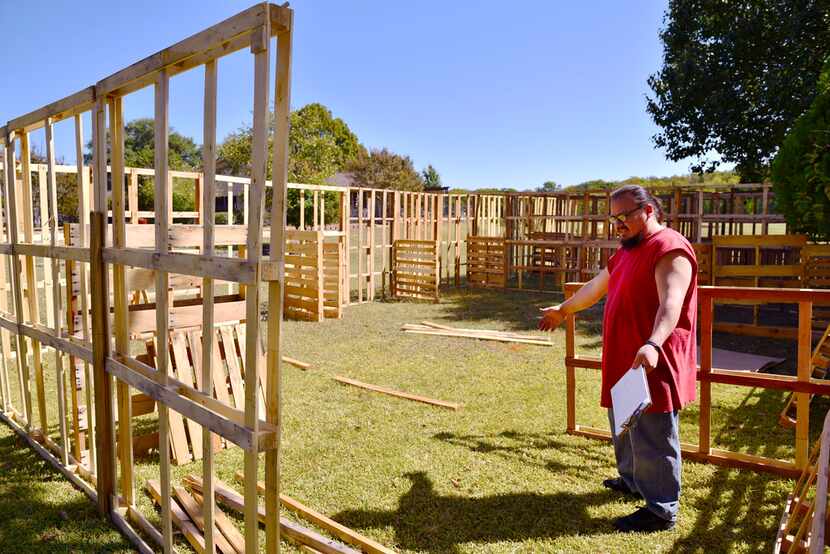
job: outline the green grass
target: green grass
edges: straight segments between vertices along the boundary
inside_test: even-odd
[[[447,291],[439,304],[383,302],[348,307],[342,320],[317,323],[285,322],[284,354],[313,363],[307,372],[285,365],[283,385],[284,415],[282,470],[283,492],[401,552],[638,552],[642,551],[737,552],[768,551],[773,544],[777,522],[792,481],[759,474],[688,462],[683,466],[683,493],[678,525],[673,531],[650,535],[621,535],[613,532],[612,519],[630,513],[640,505],[601,488],[601,480],[615,474],[611,444],[565,434],[564,331],[555,331],[553,348],[401,333],[400,324],[427,320],[459,326],[534,332],[539,307],[555,302],[555,294]],[[0,425],[0,514],[27,514],[22,518],[0,518],[0,552],[23,543],[30,552],[92,551],[124,548],[125,540],[95,517],[92,505],[14,439],[9,429]],[[779,428],[777,418],[785,399],[782,393],[735,387],[714,387],[713,446],[792,459],[793,430]],[[606,428],[605,414],[598,406],[599,374],[592,370],[578,370],[578,423]],[[335,374],[463,404],[457,412],[343,386],[331,379]],[[138,506],[156,522],[156,512],[142,488],[145,479],[158,477],[157,457],[137,461]],[[598,354],[601,347],[598,309],[580,322],[580,352]],[[217,454],[217,475],[228,483],[242,466],[242,452],[234,448]],[[696,443],[698,407],[694,404],[682,413],[682,440]],[[765,341],[760,345],[741,342],[748,351],[792,351],[790,344]],[[54,375],[48,371],[51,435],[55,437]],[[174,468],[175,479],[201,469],[200,462]],[[815,402],[813,426],[818,426],[824,403]],[[62,521],[55,514],[72,509],[70,521]]]

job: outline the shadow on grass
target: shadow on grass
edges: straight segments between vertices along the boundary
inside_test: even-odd
[[[588,452],[583,448],[555,438],[558,433],[521,433],[514,431],[508,430],[492,435],[459,435],[447,432],[438,433],[432,438],[457,446],[465,447],[474,452],[494,455],[507,460],[517,460],[527,465],[534,465],[555,472],[559,472],[584,467],[586,460],[591,460],[601,463],[608,463],[608,457],[592,452]],[[561,453],[573,451],[575,455],[574,459],[579,461],[576,466],[563,464],[552,460],[541,461],[534,460],[534,456],[546,451],[555,451]]]
[[[705,494],[697,496],[692,502],[695,511],[698,515],[691,530],[676,542],[669,550],[673,552],[732,552],[740,546],[741,551],[767,552],[771,549],[775,535],[775,527],[770,525],[771,521],[777,522],[786,499],[785,495],[766,485],[776,477],[755,474],[747,471],[720,469],[707,481]]]
[[[131,550],[130,545],[97,514],[95,507],[84,494],[72,488],[61,475],[54,471],[9,430],[10,434],[0,438],[0,514],[0,552],[125,552]]]
[[[432,482],[424,472],[404,474],[412,483],[410,490],[399,498],[398,510],[345,510],[333,516],[335,520],[353,528],[372,528],[392,526],[395,530],[397,545],[403,549],[431,552],[457,552],[460,544],[472,542],[482,543],[552,538],[565,535],[585,535],[609,532],[611,525],[610,519],[589,517],[588,507],[607,503],[610,497],[607,492],[584,494],[559,493],[546,495],[527,492],[479,497],[468,497],[436,494]]]

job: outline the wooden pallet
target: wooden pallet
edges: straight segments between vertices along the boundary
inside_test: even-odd
[[[339,236],[325,237],[323,245],[323,314],[325,318],[342,318],[342,306],[344,301],[341,289],[343,280],[343,243]]]
[[[781,517],[773,550],[774,554],[797,554],[809,552],[813,554],[823,553],[825,546],[829,545],[825,531],[827,520],[828,453],[830,453],[830,411],[825,417],[821,436],[814,446],[810,453],[807,465],[797,481],[792,493],[788,497]]]
[[[490,288],[502,288],[506,287],[507,260],[506,256],[507,252],[504,238],[499,237],[467,236],[467,281],[470,286]]]
[[[213,369],[213,389],[215,398],[227,405],[240,410],[244,409],[245,400],[244,393],[245,323],[233,323],[216,327]],[[202,362],[202,343],[201,328],[191,328],[171,331],[169,345],[170,358],[174,378],[197,389],[201,389]],[[170,421],[171,460],[178,465],[203,458],[201,426],[171,411]],[[136,455],[146,454],[149,449],[158,448],[158,432],[134,437],[133,445]],[[264,413],[264,377],[260,374],[258,395],[259,413]],[[147,341],[147,355],[141,360],[154,366],[155,352],[153,341]],[[148,413],[147,405],[153,405],[139,394],[132,402],[135,410],[137,400],[144,408],[137,413]],[[227,446],[215,436],[214,451]]]
[[[324,317],[324,276],[322,268],[324,254],[323,245],[323,231],[301,231],[293,230],[285,232],[285,272],[284,295],[284,314],[286,318],[313,321],[321,321]]]
[[[394,242],[393,251],[393,268],[392,291],[393,297],[398,298],[438,301],[439,297],[438,289],[440,272],[439,267],[438,245],[437,241],[429,240],[407,240],[399,239]]]
[[[827,326],[821,338],[813,351],[811,359],[812,377],[818,379],[825,379],[830,365],[830,325]],[[779,422],[782,426],[795,428],[797,421],[797,413],[795,395],[790,393],[786,404],[779,417]],[[812,394],[809,398],[812,400]]]

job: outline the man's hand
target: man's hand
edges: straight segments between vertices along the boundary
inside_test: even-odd
[[[557,305],[541,309],[543,316],[538,325],[538,329],[544,331],[552,331],[558,327],[565,319],[567,315],[561,310],[561,305]]]
[[[659,352],[652,344],[644,344],[638,351],[631,366],[632,369],[642,365],[647,373],[650,373],[657,365],[659,358]]]

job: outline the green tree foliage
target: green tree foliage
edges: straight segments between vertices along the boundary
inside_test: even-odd
[[[347,167],[354,178],[357,186],[368,188],[401,190],[406,191],[422,191],[424,187],[424,179],[414,168],[412,161],[409,157],[393,153],[384,147],[383,149],[374,149],[367,155],[361,156]]]
[[[550,193],[555,192],[562,190],[562,186],[551,180],[545,182],[535,190],[538,192],[546,192]]]
[[[818,87],[819,92],[810,108],[796,122],[784,141],[771,166],[771,175],[774,185],[777,206],[783,213],[792,231],[806,234],[815,240],[825,241],[830,240],[830,57],[828,59]]]
[[[140,118],[128,122],[124,129],[124,157],[126,167],[154,168],[154,120],[150,118]],[[171,128],[168,137],[168,152],[170,169],[182,171],[198,171],[201,167],[201,147],[190,138],[179,133]],[[174,178],[173,183],[173,211],[195,211],[195,200],[190,182]],[[139,176],[138,198],[139,210],[153,210],[154,200],[154,182],[152,177]],[[92,157],[90,152],[83,156],[86,164],[90,163]],[[89,141],[86,149],[91,152],[93,143]]]
[[[830,2],[826,0],[748,0],[740,2],[717,0],[670,0],[660,35],[664,48],[662,69],[647,80],[653,96],[647,97],[647,111],[662,130],[652,138],[656,145],[664,149],[668,158],[675,161],[689,157],[696,158],[693,171],[713,170],[720,162],[708,157],[715,150],[724,162],[733,162],[743,182],[758,182],[768,173],[768,163],[796,118],[806,110],[814,99],[822,62],[830,50]]]
[[[601,179],[590,180],[576,185],[569,186],[564,189],[570,192],[587,190],[591,191],[602,190],[611,190],[620,186],[631,184],[640,185],[647,188],[657,188],[692,184],[696,185],[717,184],[736,184],[740,182],[740,178],[736,173],[728,171],[716,171],[708,173],[698,174],[676,175],[665,177],[650,176],[646,177],[633,176],[619,181],[609,181]]]
[[[425,190],[436,189],[440,189],[443,187],[440,175],[436,169],[430,163],[421,173]]]
[[[356,136],[342,119],[333,117],[329,109],[318,103],[312,103],[292,112],[290,117],[289,144],[290,155],[289,160],[288,177],[291,182],[314,184],[322,184],[330,177],[344,168],[346,164],[365,153],[365,149],[359,142]],[[220,173],[243,176],[250,176],[250,171],[253,129],[250,125],[246,125],[227,136],[218,149],[217,160],[217,169]],[[269,155],[268,176],[270,180],[273,145],[269,140]],[[274,123],[274,115],[272,111],[269,120],[269,126],[273,131]]]
[[[296,183],[321,184],[358,157],[365,154],[365,149],[359,142],[356,136],[342,119],[334,117],[329,109],[318,103],[311,103],[290,114],[288,180]],[[247,125],[228,135],[219,147],[217,154],[217,169],[219,173],[242,176],[250,176],[253,128]],[[299,193],[295,190],[289,190],[287,196],[287,216],[289,225],[299,225]],[[339,213],[335,196],[331,193],[326,193],[326,222],[337,220]],[[306,221],[311,222],[313,215],[313,206],[306,201]],[[268,176],[270,180],[273,143],[269,139]],[[273,130],[275,121],[273,111],[269,117],[269,130]]]

